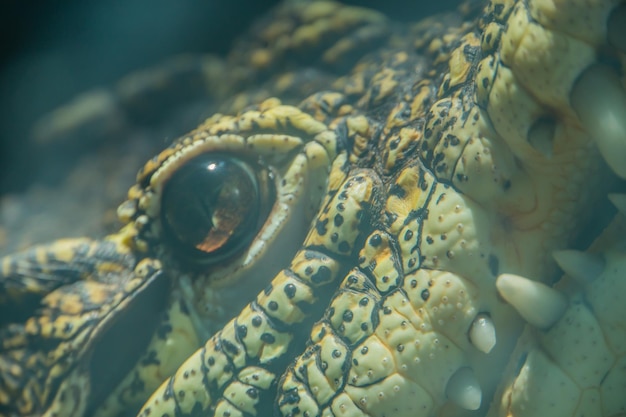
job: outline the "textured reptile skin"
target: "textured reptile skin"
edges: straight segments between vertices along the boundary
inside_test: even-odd
[[[624,1],[495,1],[462,4],[457,11],[412,24],[398,24],[371,10],[325,2],[287,2],[257,24],[224,61],[208,58],[178,62],[166,69],[129,76],[112,92],[98,93],[53,114],[40,131],[52,137],[79,133],[138,110],[171,79],[193,79],[192,88],[206,90],[216,113],[146,162],[117,212],[123,227],[103,239],[64,239],[0,259],[0,416],[247,416],[607,416],[626,416],[626,307],[619,297],[626,288],[624,225],[620,213],[586,253],[561,249],[589,247],[606,223],[594,215],[626,176],[626,50],[621,28],[626,21]],[[625,195],[613,194],[613,204],[625,213]],[[90,115],[76,110],[94,101]]]

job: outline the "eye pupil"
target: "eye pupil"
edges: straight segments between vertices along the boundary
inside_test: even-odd
[[[260,214],[261,194],[257,177],[249,165],[228,155],[220,154],[212,154],[191,160],[174,173],[165,186],[162,199],[162,217],[166,238],[174,249],[203,263],[213,263],[232,255],[252,240],[256,232]]]

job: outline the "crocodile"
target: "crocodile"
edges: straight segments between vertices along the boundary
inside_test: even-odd
[[[149,105],[156,89],[168,84],[163,75],[193,77],[194,93],[210,94],[213,115],[146,161],[117,211],[121,227],[103,238],[65,238],[0,258],[0,416],[8,416],[332,416],[417,416],[476,415],[499,416],[626,416],[626,308],[620,297],[626,287],[626,197],[622,192],[626,175],[626,40],[620,27],[626,22],[626,2],[617,0],[495,0],[463,3],[457,10],[410,24],[395,23],[376,11],[330,2],[287,1],[249,31],[224,62],[211,58],[178,61],[164,72],[149,72],[130,79],[150,89],[134,89],[127,79],[114,95],[100,92],[59,110],[41,128],[45,135],[78,135],[117,123],[120,116]],[[607,223],[599,208],[617,207],[616,219]]]

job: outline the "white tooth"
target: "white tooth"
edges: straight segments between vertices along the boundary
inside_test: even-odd
[[[446,387],[446,394],[448,398],[462,408],[468,410],[478,410],[480,407],[482,399],[482,393],[480,385],[472,369],[468,367],[465,367],[458,370],[449,380]]]
[[[622,51],[622,52],[626,52],[626,32],[623,27],[626,26],[626,5],[622,5],[615,9],[611,14],[608,21],[608,28],[607,32],[609,44]]]
[[[575,85],[571,97],[572,105],[578,114],[584,126],[596,143],[600,152],[613,171],[622,178],[626,178],[626,94],[615,71],[600,65],[595,65],[585,71]]]
[[[480,313],[474,320],[470,328],[469,337],[472,344],[479,350],[485,353],[489,353],[492,350],[496,343],[496,334],[494,324],[490,316],[486,314]]]
[[[621,213],[626,216],[626,194],[611,193],[608,196],[610,200],[619,211]]]
[[[604,268],[604,261],[600,256],[584,252],[573,250],[561,250],[553,252],[553,257],[561,269],[568,275],[582,284],[589,284],[601,274]]]
[[[565,296],[559,292],[541,283],[533,281],[523,277],[511,274],[501,274],[496,281],[496,286],[500,294],[508,303],[512,305],[523,318],[532,325],[538,328],[544,329],[548,328],[558,321],[564,312],[567,306],[567,300]]]

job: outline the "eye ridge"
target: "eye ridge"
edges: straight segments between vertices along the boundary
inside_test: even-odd
[[[161,200],[161,219],[166,245],[190,267],[211,265],[240,253],[253,239],[265,220],[273,203],[274,194],[272,173],[260,162],[254,162],[226,153],[212,153],[198,156],[179,168],[165,183]]]

